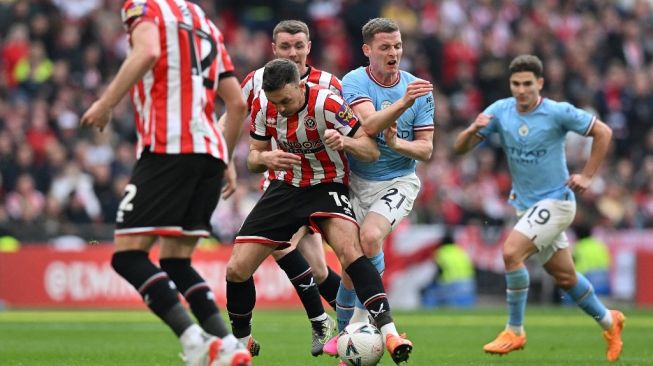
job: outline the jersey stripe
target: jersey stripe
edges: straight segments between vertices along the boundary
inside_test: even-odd
[[[233,73],[233,64],[224,46],[222,36],[218,29],[208,18],[200,7],[190,2],[178,0],[144,0],[145,4],[140,14],[128,11],[133,4],[130,0],[123,4],[123,20],[129,32],[138,25],[141,19],[154,22],[158,26],[161,55],[153,67],[137,84],[130,93],[134,107],[139,154],[146,148],[153,152],[167,154],[207,153],[215,157],[226,161],[228,157],[225,141],[214,117],[214,101],[218,87],[219,79],[222,74],[227,75]],[[211,59],[201,60],[201,56],[216,55]],[[213,53],[205,47],[216,47]],[[202,41],[208,36],[213,42]]]
[[[307,88],[307,106],[292,116],[286,118],[276,113],[275,107],[264,98],[258,97],[253,101],[252,119],[250,131],[254,138],[260,139],[273,138],[278,141],[279,149],[298,155],[302,158],[301,164],[290,169],[276,172],[276,178],[298,187],[305,187],[324,182],[337,182],[348,184],[349,180],[348,162],[344,152],[333,151],[324,145],[323,136],[326,129],[335,127],[338,132],[344,135],[352,134],[355,129],[359,127],[358,121],[353,114],[349,124],[343,124],[336,119],[336,113],[342,108],[344,101],[338,96],[326,89],[314,86]],[[327,103],[330,110],[325,112]]]

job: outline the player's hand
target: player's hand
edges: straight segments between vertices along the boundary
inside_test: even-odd
[[[111,109],[100,100],[98,100],[92,104],[90,108],[85,112],[80,121],[80,125],[82,126],[97,127],[101,132],[110,121],[112,112]]]
[[[412,106],[417,98],[433,93],[433,86],[431,82],[422,79],[418,79],[411,82],[407,85],[406,93],[403,97],[404,102],[409,106]]]
[[[476,118],[472,123],[471,126],[474,132],[477,132],[488,125],[493,117],[492,115],[489,115],[481,113]]]
[[[234,160],[232,159],[227,166],[224,175],[224,186],[222,190],[222,198],[226,200],[236,191],[237,185],[237,172],[235,166]]]
[[[324,142],[326,146],[333,150],[338,151],[342,151],[344,148],[344,136],[339,133],[334,129],[327,129],[324,133]]]
[[[301,164],[301,157],[297,155],[291,153],[285,152],[279,149],[274,149],[276,150],[264,152],[261,156],[265,165],[270,168],[274,170],[283,170],[292,169],[293,166]]]
[[[581,174],[574,174],[569,177],[567,184],[572,190],[576,192],[581,193],[585,192],[589,187],[591,183],[592,179],[588,177]]]
[[[393,148],[396,146],[397,140],[397,124],[395,121],[392,125],[384,130],[384,139],[388,147]]]

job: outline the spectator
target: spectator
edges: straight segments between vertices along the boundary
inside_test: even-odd
[[[476,298],[475,272],[472,261],[468,254],[460,246],[456,244],[451,233],[447,231],[442,239],[440,244],[433,253],[433,259],[437,267],[437,272],[432,282],[422,291],[423,295],[423,304],[428,307],[446,306],[455,307],[468,307],[474,305]]]

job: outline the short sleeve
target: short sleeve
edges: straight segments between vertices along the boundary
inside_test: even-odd
[[[561,102],[557,104],[557,117],[564,129],[575,132],[581,135],[586,136],[589,132],[595,119],[593,115],[566,102]]]
[[[355,70],[345,75],[345,76],[342,80],[342,95],[344,99],[348,104],[353,105],[366,101],[372,101],[372,100],[367,90],[362,86],[366,84],[359,81],[356,75],[358,70]]]
[[[267,104],[258,97],[253,100],[252,107],[250,118],[250,136],[257,140],[269,140],[273,137],[267,132],[267,124],[276,125],[276,112],[274,112],[274,120],[269,123],[267,121]]]
[[[497,101],[492,104],[486,108],[483,112],[483,114],[492,115],[493,117],[487,126],[478,131],[478,136],[485,139],[490,135],[498,131],[497,127],[499,120],[497,117],[499,113],[498,112],[501,106],[501,101]]]
[[[325,118],[328,124],[332,123],[334,128],[341,134],[347,136],[352,137],[360,126],[359,120],[346,102],[338,95],[332,93],[325,99],[324,110]]]
[[[432,93],[425,96],[420,97],[418,100],[416,117],[414,123],[413,129],[416,131],[425,131],[434,129],[434,124],[435,108],[434,97]]]

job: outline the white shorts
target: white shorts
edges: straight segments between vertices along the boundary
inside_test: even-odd
[[[362,223],[367,213],[371,211],[379,214],[385,217],[391,225],[393,229],[398,225],[400,221],[408,215],[412,209],[415,200],[419,192],[421,184],[419,179],[415,173],[386,181],[374,181],[364,179],[352,173],[350,180],[350,188],[352,205],[358,222]]]
[[[549,199],[545,199],[538,202],[533,206],[524,212],[518,212],[519,220],[515,226],[514,229],[530,238],[537,248],[539,252],[535,255],[542,264],[546,263],[557,251],[569,247],[569,242],[564,231],[572,224],[576,211],[576,201],[570,201]]]

